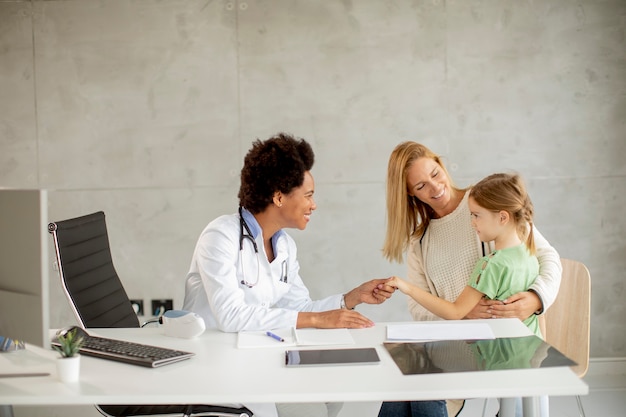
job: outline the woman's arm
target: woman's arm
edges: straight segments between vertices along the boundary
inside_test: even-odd
[[[531,286],[531,290],[535,291],[542,300],[541,313],[549,308],[555,300],[558,294],[562,276],[562,267],[559,254],[549,243],[538,230],[534,227],[534,239],[537,251],[537,256],[539,263],[539,274],[533,285]]]

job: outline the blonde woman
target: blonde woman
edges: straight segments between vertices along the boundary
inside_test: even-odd
[[[403,262],[406,253],[408,270],[406,279],[414,285],[441,298],[451,301],[456,300],[466,286],[476,260],[493,250],[493,242],[483,244],[471,226],[468,200],[470,188],[463,189],[455,186],[439,156],[422,144],[410,141],[399,144],[393,151],[389,159],[387,179],[387,228],[383,251],[384,256],[390,261]],[[533,225],[533,238],[539,265],[539,273],[530,289],[512,295],[503,300],[489,300],[483,297],[464,318],[491,318],[514,317],[524,320],[536,314],[540,314],[552,304],[558,292],[562,271],[559,254]],[[409,297],[408,303],[411,316],[417,321],[441,319]],[[407,406],[400,403],[384,403],[378,416],[411,416],[403,411]],[[463,406],[463,400],[448,400],[448,416],[456,416]]]
[[[430,311],[444,319],[462,319],[485,297],[490,300],[504,300],[516,293],[526,291],[534,282],[539,270],[532,229],[534,208],[519,175],[502,173],[488,176],[473,187],[469,193],[468,203],[471,216],[471,224],[481,242],[494,242],[494,250],[479,259],[476,263],[468,283],[456,300],[450,301],[438,297],[398,277],[389,278],[387,284],[397,288]],[[534,313],[523,321],[537,336],[542,337],[537,317]]]

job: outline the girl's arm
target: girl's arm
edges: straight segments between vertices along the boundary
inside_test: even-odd
[[[392,277],[387,284],[397,288],[404,293],[409,296],[424,307],[438,316],[445,319],[459,320],[465,317],[483,297],[483,293],[467,285],[457,299],[453,302],[448,301],[433,295],[432,294],[397,277]]]

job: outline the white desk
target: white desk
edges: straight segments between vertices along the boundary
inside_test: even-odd
[[[285,368],[284,363],[284,347],[253,349],[236,349],[237,335],[209,330],[197,339],[188,340],[165,337],[160,328],[126,329],[92,329],[92,334],[189,351],[196,353],[192,359],[158,368],[152,369],[84,356],[82,358],[80,383],[64,384],[56,380],[54,362],[55,352],[33,347],[25,351],[12,353],[14,362],[20,360],[29,361],[23,366],[24,371],[48,371],[51,377],[0,378],[0,404],[27,405],[100,404],[217,403],[309,402],[340,401],[344,402],[422,400],[454,398],[490,398],[586,395],[589,387],[567,367],[417,375],[403,375],[382,344],[385,338],[386,323],[379,323],[374,328],[351,331],[357,347],[376,347],[382,363],[374,365],[301,368]],[[492,328],[497,337],[511,337],[529,335],[529,330],[517,319],[485,320]],[[525,406],[525,415],[532,415],[532,410]]]

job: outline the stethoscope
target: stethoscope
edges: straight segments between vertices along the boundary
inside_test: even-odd
[[[240,235],[239,239],[240,253],[239,260],[243,278],[240,283],[250,288],[251,288],[258,284],[259,280],[259,276],[260,264],[258,247],[256,241],[252,235],[251,231],[244,218],[242,212],[242,207],[240,206],[238,210],[240,219]],[[255,254],[257,263],[257,268],[256,279],[253,283],[246,280],[246,276],[242,259],[243,257],[243,244],[245,239],[249,240],[252,244],[254,249]],[[244,228],[246,233],[244,235]]]
[[[240,253],[239,259],[240,267],[242,272],[243,278],[240,282],[241,284],[251,288],[257,285],[259,281],[260,261],[258,247],[249,227],[244,218],[242,212],[242,207],[240,206],[238,210],[240,219],[240,235],[239,239]],[[249,240],[254,248],[257,264],[257,268],[256,279],[253,283],[246,280],[246,276],[243,263],[243,244],[245,239]],[[280,282],[287,284],[288,282],[288,267],[286,259],[281,262],[281,269]],[[244,235],[244,229],[246,233]]]

